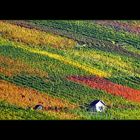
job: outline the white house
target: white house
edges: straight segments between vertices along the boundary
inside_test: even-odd
[[[101,112],[105,111],[106,107],[106,105],[103,101],[99,100],[94,100],[96,101],[91,102],[89,106],[89,110],[95,112]]]

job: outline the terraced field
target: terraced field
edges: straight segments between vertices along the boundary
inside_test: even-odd
[[[140,119],[140,21],[114,20],[44,20],[1,20],[0,23],[0,112],[0,120],[59,120],[63,119],[72,120],[96,120],[101,119],[105,120],[130,119]],[[89,112],[86,107],[89,103],[97,99],[103,100],[106,103],[108,107],[105,113],[100,113],[98,118],[94,113]],[[41,110],[36,110],[33,108],[37,105],[41,105],[45,108]]]

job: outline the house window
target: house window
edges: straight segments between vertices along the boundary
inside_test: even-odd
[[[99,110],[103,111],[103,106],[101,106],[100,105]]]

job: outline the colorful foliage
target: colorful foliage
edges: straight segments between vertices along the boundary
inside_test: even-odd
[[[111,94],[121,96],[129,100],[133,101],[140,102],[140,90],[137,90],[127,87],[111,82],[110,81],[103,78],[97,77],[86,77],[82,76],[84,77],[80,76],[70,76],[72,77],[68,77],[68,79],[73,81],[76,82],[81,83],[96,89],[103,90]]]
[[[107,117],[103,115],[101,119],[125,119],[140,118],[140,72],[140,58],[139,47],[140,43],[139,30],[139,21],[112,21],[66,20],[14,20],[4,20],[0,22],[0,113],[1,111],[0,119],[71,119],[98,119],[95,115],[89,112],[85,108],[85,106],[95,99],[102,99],[108,106]],[[37,111],[32,109],[36,104],[40,104],[44,106],[43,110]]]
[[[128,22],[124,22],[124,23],[120,21],[116,21],[115,19],[115,21],[107,20],[102,20],[98,21],[93,21],[98,24],[112,27],[116,29],[117,30],[122,30],[132,33],[140,34],[140,23],[134,23],[136,24],[132,23],[134,24]]]
[[[10,24],[7,22],[0,21],[0,31],[3,37],[14,40],[14,41],[23,42],[27,44],[40,45],[44,45],[51,46],[57,48],[70,48],[75,46],[76,44],[76,42],[70,39],[56,35],[55,35],[51,33],[41,32],[35,29],[30,29],[22,27],[16,25]]]
[[[64,63],[65,64],[71,65],[75,67],[85,71],[92,74],[105,77],[109,77],[111,75],[108,71],[108,73],[96,68],[92,67],[90,67],[87,65],[80,64],[79,62],[75,61],[74,61],[71,59],[64,57],[61,55],[49,52],[46,50],[45,51],[33,48],[30,47],[19,43],[14,43],[16,44],[12,43],[15,45],[11,46],[12,47],[21,48],[22,49],[35,54],[46,56],[60,61]]]
[[[0,81],[0,99],[2,99],[8,101],[8,102],[16,105],[22,107],[33,107],[37,104],[41,104],[45,106],[45,107],[50,106],[67,107],[73,108],[77,106],[75,105],[63,100],[54,98],[45,94],[40,93],[35,90],[18,86],[9,82],[8,82],[1,80]]]
[[[16,60],[12,58],[0,55],[0,73],[1,73],[7,76],[11,76],[10,77],[21,73],[33,75],[37,75],[41,77],[48,77],[48,74],[45,72],[36,68],[32,68],[29,64],[27,64],[22,61]]]

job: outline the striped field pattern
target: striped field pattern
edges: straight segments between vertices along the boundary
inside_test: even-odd
[[[107,118],[105,114],[103,114],[101,119],[140,119],[140,21],[131,20],[1,20],[0,23],[0,113],[0,120],[18,120],[22,119],[41,120],[61,120],[65,119],[70,120],[98,120],[94,113],[89,112],[86,108],[91,101],[98,99],[102,100],[107,104],[108,108],[105,113],[109,114]],[[37,105],[42,105],[43,109],[38,111],[33,108]]]

